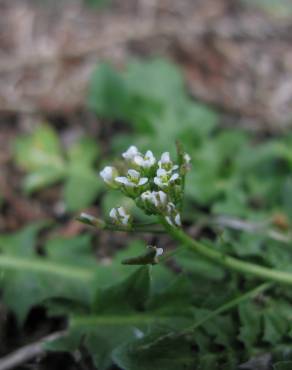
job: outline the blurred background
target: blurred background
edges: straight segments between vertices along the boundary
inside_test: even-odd
[[[200,140],[216,126],[242,129],[260,136],[284,134],[290,130],[292,110],[292,53],[291,44],[292,6],[289,0],[274,1],[270,0],[130,0],[65,0],[61,1],[45,0],[1,0],[0,7],[0,185],[2,198],[5,202],[0,218],[0,229],[14,229],[29,221],[49,215],[63,214],[65,207],[54,188],[41,193],[42,202],[23,196],[22,175],[18,170],[34,171],[36,163],[19,163],[24,154],[15,149],[15,138],[22,134],[30,134],[45,121],[55,131],[62,145],[68,148],[78,138],[85,135],[98,142],[99,158],[124,148],[134,140],[144,148],[151,143],[153,149],[165,150],[176,138],[187,139],[185,145],[193,151]],[[47,184],[58,182],[62,176],[48,174],[25,187],[30,194]],[[96,192],[79,206],[87,205],[95,199]],[[175,112],[169,108],[162,115],[157,111],[176,104]],[[75,204],[74,210],[81,208]]]
[[[37,114],[52,114],[65,117],[86,111],[84,107],[89,80],[96,63],[106,60],[111,62],[119,69],[123,69],[128,61],[133,58],[147,59],[159,56],[169,58],[180,66],[190,93],[199,100],[211,104],[229,116],[236,117],[236,123],[253,128],[276,129],[288,127],[291,120],[292,79],[291,74],[291,31],[292,5],[289,0],[192,0],[123,0],[64,0],[60,1],[48,0],[1,0],[0,76],[0,91],[1,113],[9,118]]]

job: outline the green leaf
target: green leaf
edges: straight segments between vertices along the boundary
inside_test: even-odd
[[[181,252],[174,257],[179,266],[186,272],[192,273],[196,276],[200,276],[206,279],[218,281],[223,279],[225,275],[224,269],[217,265],[199,256],[195,255],[190,251],[185,250]]]
[[[101,116],[107,118],[118,118],[123,119],[126,115],[126,108],[129,103],[127,88],[121,76],[110,66],[106,64],[100,64],[93,74],[91,80],[88,104],[91,109]]]
[[[53,129],[48,125],[39,125],[31,136],[28,135],[17,138],[15,142],[15,160],[19,166],[27,170],[36,170],[43,167],[55,168],[61,170],[64,164],[63,161],[60,143],[57,135]]]
[[[155,369],[164,370],[190,370],[195,369],[196,361],[195,351],[192,348],[191,344],[182,339],[173,340],[169,339],[166,339],[160,342],[153,348],[143,350],[142,348],[153,341],[153,337],[147,335],[147,337],[122,345],[114,351],[114,361],[121,368],[129,370],[151,370]]]
[[[64,252],[62,259],[59,251],[58,257],[51,251],[47,257],[38,256],[36,252],[36,242],[37,234],[44,225],[40,223],[22,230],[15,235],[0,235],[0,249],[2,253],[0,256],[0,264],[1,276],[0,285],[3,292],[3,300],[15,313],[19,321],[22,323],[31,307],[49,298],[61,297],[79,301],[83,303],[89,302],[93,293],[95,271],[96,267],[88,257],[83,259],[72,249],[70,258],[65,258]],[[85,243],[77,237],[77,240],[72,239],[65,242],[67,246],[71,243],[73,246],[81,242]],[[82,263],[83,268],[79,267]]]
[[[84,167],[78,171],[70,172],[65,182],[64,191],[64,199],[66,204],[69,211],[77,211],[92,204],[102,189],[102,185],[101,181],[97,176],[95,172],[88,168]]]
[[[15,142],[15,151],[14,151],[16,163],[28,173],[24,180],[24,190],[28,193],[34,192],[61,181],[65,181],[64,195],[66,206],[69,211],[77,211],[92,204],[101,190],[101,180],[97,177],[94,165],[99,153],[98,147],[93,139],[85,137],[80,138],[68,149],[67,153],[63,153],[57,133],[49,125],[42,125],[32,134],[17,138]]]
[[[150,290],[150,268],[148,265],[140,268],[135,271],[124,281],[119,284],[115,285],[97,293],[97,295],[93,310],[97,313],[110,312],[116,312],[123,313],[143,310],[144,305],[148,298]]]
[[[273,370],[291,370],[292,368],[292,361],[280,361],[282,362],[277,362],[277,363],[273,365]]]
[[[71,167],[89,167],[93,166],[96,160],[99,155],[99,149],[95,140],[88,137],[82,137],[69,148],[67,154]]]
[[[264,324],[264,333],[263,340],[264,340],[274,345],[279,342],[282,338],[287,332],[287,317],[286,320],[278,313],[280,312],[275,311],[275,307],[271,307],[271,308],[265,311],[263,316]]]
[[[239,315],[241,324],[240,329],[239,340],[242,341],[247,348],[252,348],[258,340],[261,330],[261,323],[260,316],[261,318],[261,313],[257,305],[250,302],[245,302],[239,305]]]

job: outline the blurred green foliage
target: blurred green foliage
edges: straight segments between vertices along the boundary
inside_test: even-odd
[[[279,16],[282,18],[291,18],[292,14],[292,4],[290,0],[240,0],[243,4],[263,10],[274,16]]]
[[[101,189],[101,182],[97,176],[94,169],[94,165],[99,155],[99,150],[95,141],[88,137],[81,138],[65,151],[63,151],[58,135],[49,125],[40,125],[32,134],[18,137],[14,144],[15,161],[19,167],[28,172],[24,180],[23,186],[25,191],[30,194],[50,185],[60,182],[64,182],[64,199],[67,210],[72,211],[79,210],[92,204]]]

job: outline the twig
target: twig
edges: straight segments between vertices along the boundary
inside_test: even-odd
[[[20,365],[37,356],[43,355],[46,351],[43,345],[47,342],[51,342],[64,336],[67,333],[64,331],[60,331],[51,334],[33,343],[27,345],[5,356],[0,359],[0,370],[7,370],[12,369]]]

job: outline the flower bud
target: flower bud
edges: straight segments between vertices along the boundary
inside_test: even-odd
[[[120,226],[126,227],[131,226],[131,215],[127,213],[124,207],[119,207],[115,208],[112,208],[109,214],[110,217],[113,222],[114,223]]]
[[[102,220],[86,213],[81,213],[79,217],[77,217],[77,220],[85,224],[96,227],[102,229],[105,227],[105,222]]]
[[[166,210],[165,220],[172,226],[179,227],[181,226],[181,219],[180,215],[178,211],[173,203],[169,202],[167,205]]]
[[[170,172],[170,173],[178,169],[178,165],[174,165],[170,158],[170,156],[169,152],[164,152],[161,156],[161,158],[159,162],[158,163],[159,168],[165,170],[166,172]]]
[[[142,193],[140,197],[143,208],[151,214],[158,214],[162,212],[166,206],[167,202],[167,195],[165,192],[161,191],[147,191],[143,193]]]

